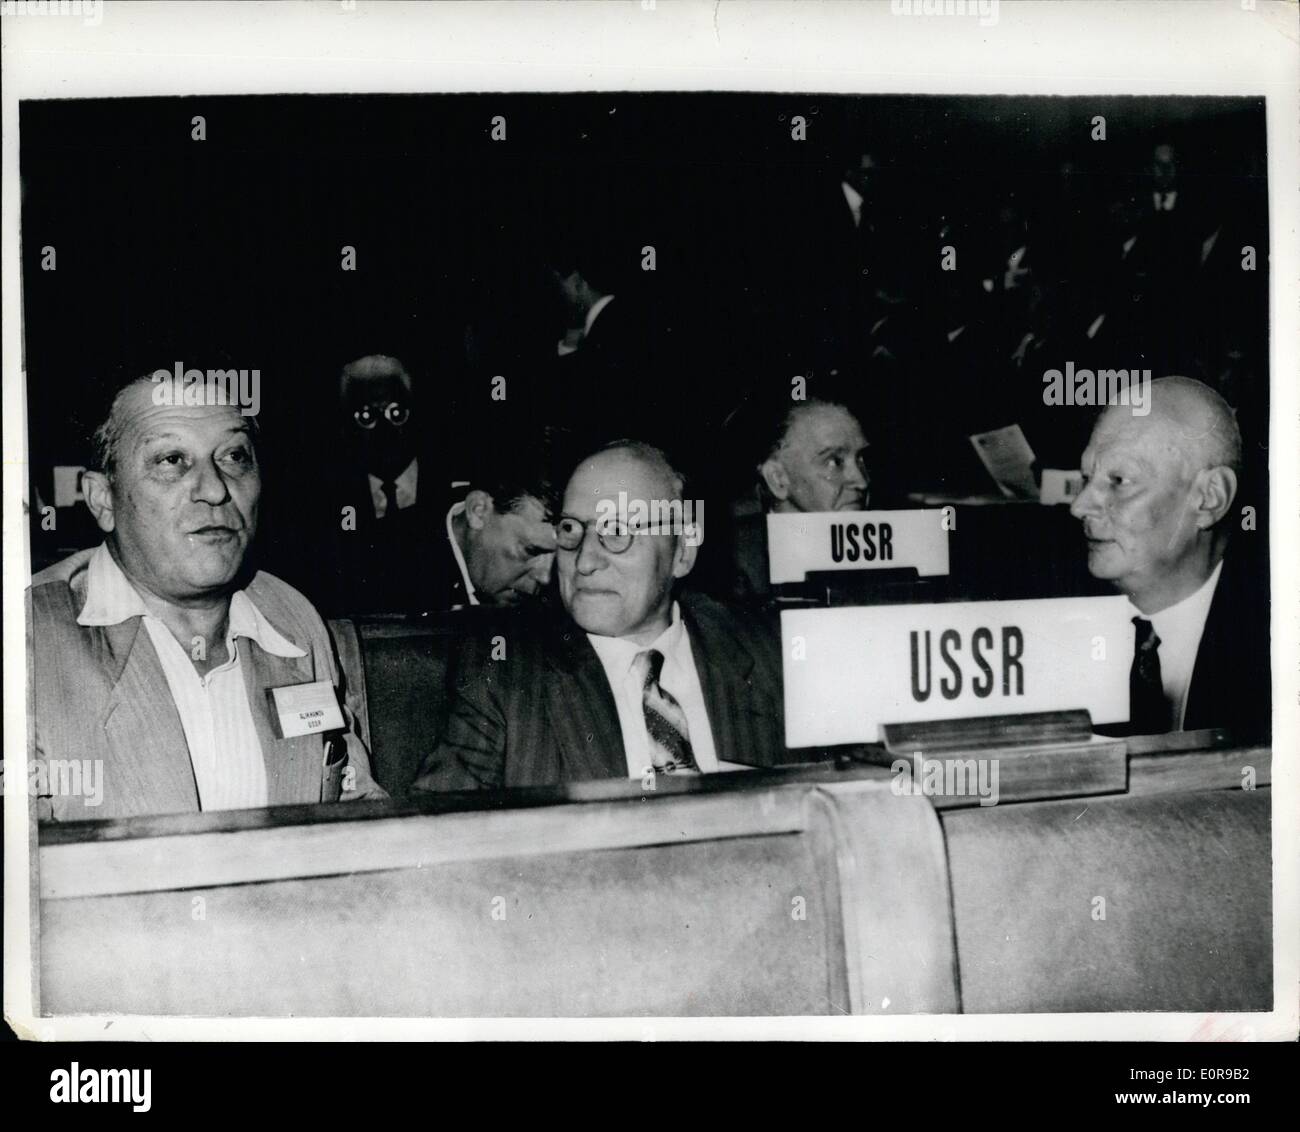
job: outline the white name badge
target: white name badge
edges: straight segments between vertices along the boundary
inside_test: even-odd
[[[920,576],[945,575],[949,573],[948,531],[944,528],[942,508],[891,511],[800,513],[774,513],[767,515],[769,567],[772,585],[803,581],[810,571],[848,571],[915,567]]]
[[[345,725],[334,686],[328,679],[313,682],[270,689],[282,737],[291,738],[314,733],[341,730]]]
[[[1134,634],[1127,598],[1119,596],[794,610],[781,612],[786,740],[789,748],[880,741],[880,725],[1087,708],[1094,725],[1126,721]]]

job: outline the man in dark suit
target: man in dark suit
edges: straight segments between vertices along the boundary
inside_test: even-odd
[[[1269,637],[1266,564],[1251,571],[1246,548],[1230,545],[1230,529],[1241,524],[1236,539],[1253,537],[1234,507],[1242,461],[1242,440],[1232,409],[1208,386],[1183,376],[1152,381],[1144,412],[1134,406],[1110,406],[1100,415],[1081,463],[1084,487],[1070,509],[1083,523],[1090,573],[1127,594],[1133,607],[1135,632],[1130,672],[1130,718],[1126,734],[1148,734],[1208,727],[1226,727],[1241,737],[1267,736],[1270,725]]]
[[[438,608],[445,588],[436,581],[449,572],[440,535],[447,506],[447,475],[429,438],[431,422],[423,417],[412,375],[401,359],[381,353],[358,357],[343,366],[338,377],[337,441],[329,447],[322,477],[301,495],[303,508],[310,516],[298,526],[305,535],[301,546],[275,547],[277,558],[297,557],[292,570],[331,616],[422,612]]]
[[[444,733],[414,784],[417,791],[550,785],[599,778],[646,778],[773,765],[785,760],[780,653],[775,635],[702,596],[674,595],[676,583],[691,573],[702,532],[700,505],[685,498],[684,482],[659,450],[637,442],[617,441],[582,462],[569,481],[557,530],[557,568],[563,613],[472,643],[456,677],[456,695]]]

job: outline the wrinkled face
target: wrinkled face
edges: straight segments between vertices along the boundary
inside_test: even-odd
[[[1084,488],[1071,507],[1071,513],[1082,522],[1088,548],[1088,566],[1092,576],[1110,581],[1127,593],[1141,593],[1173,573],[1191,551],[1198,533],[1193,496],[1194,476],[1186,469],[1171,426],[1153,416],[1135,417],[1126,409],[1109,409],[1099,420],[1081,460]]]
[[[584,632],[613,637],[652,636],[669,624],[673,579],[689,573],[693,560],[681,536],[669,533],[644,533],[632,538],[630,547],[620,554],[612,554],[599,543],[597,518],[624,491],[631,502],[671,498],[672,488],[660,471],[633,453],[617,450],[597,455],[580,466],[570,480],[563,500],[562,515],[589,524],[577,549],[556,551],[561,602]]]
[[[547,519],[544,507],[535,499],[527,498],[505,515],[492,510],[483,529],[474,535],[477,545],[471,566],[472,577],[479,600],[487,604],[514,605],[524,599],[538,596],[549,582],[556,551],[554,527]]]
[[[111,489],[111,510],[98,518],[101,528],[112,533],[122,568],[130,580],[166,600],[180,605],[221,592],[236,577],[256,528],[261,482],[248,422],[234,406],[155,406],[148,386],[136,386],[123,406],[126,418]]]
[[[857,421],[848,411],[838,406],[815,405],[796,415],[777,458],[785,469],[789,479],[789,503],[800,512],[821,512],[864,509],[868,502],[869,478],[865,469],[865,453],[867,442]]]

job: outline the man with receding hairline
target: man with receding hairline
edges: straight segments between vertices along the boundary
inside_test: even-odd
[[[254,424],[233,404],[157,404],[154,383],[144,377],[121,388],[95,437],[96,467],[83,477],[85,499],[105,540],[37,574],[28,593],[35,765],[99,764],[103,795],[88,799],[53,791],[37,799],[37,817],[55,820],[115,818],[387,796],[371,780],[366,749],[352,726],[353,709],[339,703],[340,676],[325,626],[309,601],[282,580],[249,567],[245,559],[257,527],[262,478]],[[324,731],[298,730],[271,706],[274,691],[293,688],[292,696],[312,695],[322,718],[328,705],[339,717],[327,743]]]
[[[692,523],[663,520],[668,502],[682,502],[677,515],[700,514],[685,505],[684,481],[659,450],[641,442],[617,441],[584,459],[569,479],[556,528],[556,561],[562,610],[525,630],[521,624],[501,638],[488,629],[462,659],[447,725],[414,786],[419,791],[550,785],[599,778],[653,779],[777,764],[785,758],[780,654],[774,627],[740,616],[702,595],[680,592],[678,585],[693,569],[702,531]]]
[[[1267,606],[1258,607],[1268,576],[1246,579],[1229,551],[1242,463],[1242,441],[1233,411],[1213,389],[1191,378],[1161,377],[1151,384],[1149,412],[1140,416],[1124,406],[1109,406],[1099,417],[1081,461],[1084,485],[1070,512],[1083,523],[1090,572],[1126,594],[1133,606],[1135,633],[1130,682],[1130,734],[1224,726],[1245,735],[1269,729],[1269,655]]]

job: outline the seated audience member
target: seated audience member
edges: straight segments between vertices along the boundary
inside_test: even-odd
[[[868,444],[857,418],[841,404],[813,398],[783,409],[775,424],[762,440],[762,461],[757,467],[758,488],[765,510],[780,513],[866,510],[870,501],[870,479],[865,460]],[[737,597],[764,596],[770,591],[766,523],[763,513],[738,516],[733,530]]]
[[[446,541],[452,566],[444,608],[460,608],[466,605],[511,606],[541,596],[550,582],[556,547],[554,517],[558,501],[549,468],[549,445],[539,437],[517,436],[495,446],[490,467],[473,479],[463,499],[453,503],[445,518]]]
[[[781,762],[784,758],[781,667],[777,637],[704,596],[674,592],[694,566],[700,530],[689,525],[650,525],[637,515],[637,501],[685,501],[683,480],[659,450],[638,442],[619,440],[583,460],[569,480],[557,529],[557,569],[562,609],[505,638],[507,653],[494,659],[489,642],[475,643],[456,678],[456,694],[445,731],[414,786],[423,791],[549,785],[591,779],[705,772]],[[628,501],[629,524],[613,513],[622,492]]]
[[[419,441],[428,431],[416,408],[412,377],[401,359],[373,353],[345,364],[339,376],[339,404],[343,447],[333,466],[333,480],[322,493],[318,535],[328,537],[323,560],[307,584],[331,583],[330,612],[351,614],[417,612],[438,608],[442,597],[430,583],[436,576],[438,550],[434,536],[445,513],[446,484],[441,471]]]
[[[253,420],[233,405],[156,404],[158,385],[144,377],[120,389],[95,437],[97,470],[84,473],[84,496],[105,540],[38,573],[27,594],[36,764],[48,767],[49,796],[37,797],[38,816],[58,820],[100,819],[386,796],[371,778],[366,750],[356,733],[310,734],[284,736],[269,699],[273,689],[323,682],[322,694],[337,696],[340,675],[325,627],[311,603],[284,581],[250,568],[245,558],[257,526],[261,480]],[[58,769],[70,760],[82,768],[82,790],[77,797],[53,789]]]
[[[868,444],[858,421],[845,406],[815,399],[796,403],[785,413],[758,472],[771,512],[796,512],[856,511],[866,509],[869,499],[869,478],[864,461]]]
[[[1110,406],[1100,415],[1081,461],[1084,487],[1070,510],[1083,524],[1090,574],[1110,582],[1129,597],[1134,611],[1135,638],[1130,680],[1131,712],[1126,734],[1146,734],[1211,727],[1226,727],[1240,736],[1267,734],[1270,726],[1270,670],[1266,564],[1250,570],[1245,546],[1237,547],[1229,533],[1240,518],[1234,508],[1242,459],[1242,440],[1232,409],[1210,387],[1186,377],[1167,377],[1151,382],[1150,413],[1139,417],[1130,407]]]

